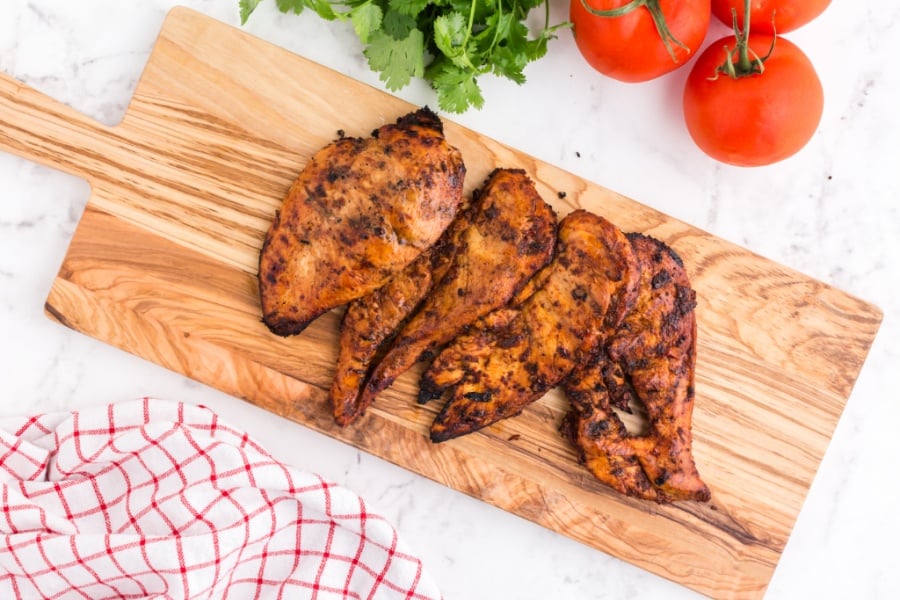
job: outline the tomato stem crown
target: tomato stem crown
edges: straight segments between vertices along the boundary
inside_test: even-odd
[[[751,4],[750,0],[745,0],[745,5],[743,25],[743,30],[739,27],[736,9],[732,8],[732,25],[736,41],[734,50],[725,45],[726,60],[717,68],[715,74],[709,79],[716,79],[722,73],[733,79],[748,76],[761,74],[765,71],[764,63],[772,54],[775,48],[777,34],[773,32],[771,45],[768,51],[764,56],[760,56],[749,47],[750,19]],[[774,17],[773,19],[773,30],[774,32]]]
[[[633,0],[619,7],[611,9],[595,9],[588,4],[588,0],[580,0],[585,9],[594,16],[605,18],[615,18],[624,16],[642,7],[647,9],[650,13],[657,31],[669,54],[674,62],[679,62],[675,52],[674,46],[678,46],[690,54],[691,49],[672,34],[667,24],[658,0]]]

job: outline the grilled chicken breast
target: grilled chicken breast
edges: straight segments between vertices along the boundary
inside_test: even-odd
[[[662,242],[640,234],[628,234],[642,271],[637,301],[607,345],[598,346],[594,355],[568,378],[563,388],[572,406],[560,429],[578,450],[580,459],[597,478],[623,494],[662,503],[680,500],[709,501],[710,492],[699,476],[692,454],[691,420],[694,398],[694,374],[696,347],[695,295],[678,255]],[[632,393],[645,405],[649,424],[647,435],[631,435],[612,407],[627,404]]]
[[[335,421],[342,426],[349,425],[363,413],[368,404],[363,404],[361,394],[368,375],[377,357],[404,322],[433,287],[435,280],[440,280],[446,272],[456,249],[461,232],[468,224],[469,209],[460,212],[436,244],[422,254],[383,286],[368,294],[349,303],[341,321],[339,339],[339,350],[334,377],[329,395]]]
[[[367,382],[360,403],[368,406],[378,393],[390,386],[394,380],[421,359],[430,357],[480,317],[507,304],[531,277],[551,260],[555,246],[557,231],[557,219],[552,207],[541,198],[533,182],[522,169],[498,169],[491,173],[474,201],[471,219],[461,235],[447,272],[425,299],[422,305],[398,334],[392,345]]]
[[[431,440],[439,442],[475,431],[499,420],[519,414],[527,406],[563,380],[582,362],[607,334],[616,330],[636,297],[639,270],[632,247],[625,236],[606,219],[579,209],[567,216],[559,225],[557,253],[552,262],[537,276],[542,285],[518,305],[502,308],[487,315],[443,350],[422,377],[420,401],[444,397],[449,399],[431,426]]]
[[[340,138],[315,154],[294,182],[267,232],[260,256],[259,279],[263,321],[274,333],[285,336],[300,333],[311,321],[327,311],[377,289],[433,245],[454,218],[460,206],[465,168],[460,152],[445,141],[441,120],[425,107],[375,131],[370,138]]]

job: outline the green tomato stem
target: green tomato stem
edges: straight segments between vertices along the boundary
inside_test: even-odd
[[[736,47],[732,50],[725,46],[726,58],[724,63],[718,67],[713,78],[717,78],[719,74],[724,74],[733,79],[764,73],[764,63],[772,54],[776,45],[777,34],[773,33],[771,45],[766,55],[761,57],[749,47],[751,0],[744,0],[744,20],[742,29],[738,27],[737,11],[732,8],[733,26],[736,42]]]
[[[751,61],[749,49],[750,18],[751,4],[750,0],[745,0],[744,4],[745,8],[743,27],[743,31],[739,33],[739,40],[738,47],[739,51],[738,64],[738,72],[748,73],[753,70],[753,61]],[[732,14],[735,21],[736,28],[736,15]],[[762,70],[762,66],[760,63],[760,73]]]
[[[675,37],[671,32],[659,4],[659,0],[633,0],[619,7],[612,9],[595,9],[588,4],[588,0],[580,0],[584,8],[591,14],[598,17],[607,18],[621,17],[643,7],[647,9],[650,13],[657,31],[666,48],[668,53],[674,62],[679,62],[675,53],[674,44],[690,53],[690,48]]]

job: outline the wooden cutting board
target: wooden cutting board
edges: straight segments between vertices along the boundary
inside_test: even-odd
[[[694,430],[696,462],[713,495],[711,503],[662,506],[621,497],[595,482],[556,432],[566,404],[554,391],[517,417],[470,436],[439,445],[429,443],[426,430],[437,408],[413,402],[418,371],[406,375],[382,396],[358,425],[342,430],[333,425],[326,397],[336,356],[337,310],[321,318],[301,335],[287,340],[272,336],[261,323],[256,280],[257,259],[264,233],[288,186],[311,154],[343,131],[360,137],[414,108],[404,102],[192,11],[179,8],[169,14],[122,123],[106,127],[0,74],[0,148],[80,176],[91,182],[92,195],[46,302],[46,314],[61,323],[236,396],[712,597],[755,598],[763,595],[882,317],[875,307],[601,187],[447,121],[447,138],[462,151],[468,168],[468,193],[496,166],[525,168],[561,216],[580,206],[608,217],[624,230],[645,232],[669,242],[683,257],[698,295],[698,350]]]

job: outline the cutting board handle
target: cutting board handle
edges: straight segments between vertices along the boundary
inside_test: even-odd
[[[117,149],[121,152],[129,146],[125,141],[117,139],[114,128],[108,127],[93,120],[75,110],[24,84],[0,71],[0,149],[89,180],[93,179],[92,174],[100,172]]]

